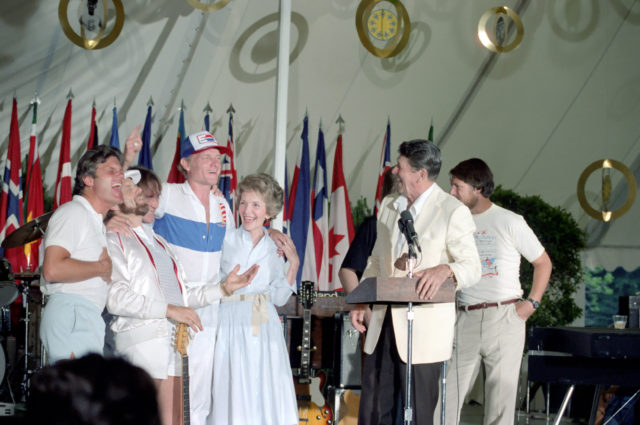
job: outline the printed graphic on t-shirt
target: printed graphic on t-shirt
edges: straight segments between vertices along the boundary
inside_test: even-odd
[[[474,236],[482,265],[482,278],[490,278],[498,276],[499,274],[495,260],[497,255],[496,237],[487,233],[486,231],[480,231],[474,232]]]

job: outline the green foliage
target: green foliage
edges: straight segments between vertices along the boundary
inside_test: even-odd
[[[597,267],[596,269],[592,270],[587,269],[585,273],[585,307],[586,311],[585,318],[585,325],[605,327],[610,326],[612,322],[612,315],[617,314],[619,309],[619,296],[624,295],[631,295],[640,292],[640,267],[632,272],[627,272],[621,267],[612,272],[608,271],[601,267]]]
[[[569,213],[562,208],[550,206],[538,196],[522,196],[510,190],[503,189],[499,186],[491,197],[492,202],[523,216],[537,236],[551,259],[553,266],[553,270],[547,290],[544,296],[540,307],[527,322],[528,327],[543,327],[567,325],[580,316],[583,311],[574,303],[574,297],[583,276],[583,269],[580,257],[580,250],[586,246],[585,240],[586,236]],[[530,292],[533,273],[533,266],[524,259],[521,263],[520,276],[525,295]]]
[[[360,225],[368,216],[372,215],[372,210],[368,207],[366,198],[361,196],[358,200],[355,207],[351,208],[353,223],[355,229],[357,230]]]

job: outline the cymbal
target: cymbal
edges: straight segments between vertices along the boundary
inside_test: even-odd
[[[48,212],[23,225],[7,236],[1,244],[2,248],[14,248],[31,242],[43,236],[50,218],[53,212]]]

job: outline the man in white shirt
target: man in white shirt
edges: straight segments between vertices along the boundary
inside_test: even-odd
[[[51,363],[67,358],[78,357],[90,352],[103,353],[105,325],[101,315],[107,298],[107,285],[111,278],[112,265],[106,249],[106,236],[103,218],[108,210],[122,201],[123,174],[120,151],[106,146],[99,146],[87,151],[81,158],[78,164],[73,191],[73,199],[57,209],[50,220],[44,238],[44,255],[42,271],[45,282],[41,287],[43,294],[49,296],[41,321],[40,336]]]
[[[398,219],[403,211],[408,210],[411,214],[422,251],[417,260],[415,276],[420,278],[416,289],[421,299],[430,300],[447,278],[454,278],[460,288],[472,285],[480,278],[480,266],[478,254],[473,238],[475,227],[469,211],[463,204],[445,192],[435,183],[441,167],[440,150],[431,142],[424,140],[412,140],[400,144],[398,161],[392,170],[398,179],[398,194],[389,195],[383,200],[378,213],[376,242],[362,277],[405,277],[407,273],[398,260],[406,256],[408,245],[398,226]],[[400,384],[405,405],[407,401],[404,383],[407,358],[407,304],[376,304],[371,313],[364,349],[366,353],[362,382],[362,395],[359,414],[359,425],[394,424],[393,414],[396,395],[395,389]],[[414,424],[431,425],[438,394],[438,382],[442,361],[449,359],[452,349],[455,318],[454,302],[434,304],[416,304],[413,309],[414,315],[412,355],[412,381],[411,400]],[[366,330],[364,320],[368,306],[355,307],[350,314],[353,327],[362,333]]]
[[[538,307],[547,287],[552,268],[550,258],[523,217],[492,203],[489,198],[494,188],[493,174],[485,162],[475,157],[460,163],[450,171],[451,181],[451,194],[465,204],[471,211],[476,227],[475,238],[482,266],[482,278],[476,285],[461,289],[458,294],[458,307],[456,341],[447,375],[446,424],[458,424],[462,403],[479,368],[483,363],[485,372],[485,404],[484,425],[513,424],[514,420],[518,378],[525,341],[525,322]],[[525,257],[534,267],[532,290],[524,301],[519,275],[521,256]]]

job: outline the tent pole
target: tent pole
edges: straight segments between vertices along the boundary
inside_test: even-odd
[[[285,178],[286,146],[287,112],[288,82],[289,74],[289,60],[290,38],[291,14],[291,0],[279,0],[279,39],[277,65],[276,90],[275,138],[274,161],[274,177],[283,189]],[[282,211],[271,223],[272,228],[279,230],[283,229],[282,215]]]

